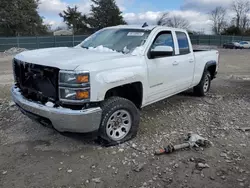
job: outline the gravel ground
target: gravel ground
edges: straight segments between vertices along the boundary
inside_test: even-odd
[[[33,122],[21,114],[10,102],[9,90],[13,80],[11,73],[11,56],[0,56],[0,187],[8,188],[15,187],[21,188],[34,187],[49,188],[53,187],[72,188],[84,187],[88,188],[129,187],[176,187],[197,188],[204,187],[211,188],[250,187],[250,131],[243,132],[237,128],[250,126],[250,52],[245,50],[220,50],[220,69],[217,79],[213,81],[210,94],[204,98],[194,97],[191,92],[185,92],[142,109],[140,129],[137,138],[125,144],[119,146],[106,148],[95,143],[89,134],[62,134]],[[154,150],[170,143],[176,144],[182,142],[186,134],[191,131],[208,138],[213,142],[213,146],[208,148],[190,149],[176,152],[170,155],[157,156],[153,155]],[[198,163],[208,164],[207,168],[197,168]]]

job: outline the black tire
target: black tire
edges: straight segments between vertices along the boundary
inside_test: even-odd
[[[197,86],[194,87],[194,93],[196,96],[200,96],[200,97],[204,96],[209,92],[211,84],[211,76],[210,72],[206,70],[203,74],[202,78],[200,82]],[[205,85],[205,84],[208,84],[206,88]]]
[[[131,102],[131,101],[124,98],[118,97],[112,97],[106,100],[105,100],[101,106],[102,110],[103,110],[102,114],[102,118],[99,130],[99,138],[102,144],[104,144],[107,146],[111,146],[123,143],[133,138],[137,135],[138,130],[140,121],[140,116],[139,111],[135,105],[135,104]],[[129,113],[131,120],[131,125],[130,129],[125,137],[120,140],[113,140],[107,132],[106,129],[110,124],[108,125],[108,122],[112,115],[119,110],[124,110]],[[121,118],[121,122],[123,121]],[[114,133],[115,134],[118,132]]]

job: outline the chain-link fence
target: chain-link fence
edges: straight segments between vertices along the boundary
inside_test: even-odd
[[[89,36],[85,35],[77,35],[75,36],[53,36],[25,37],[0,37],[0,52],[15,47],[30,49],[48,48],[51,47],[65,47],[63,46],[71,47],[76,45],[83,41],[83,40]],[[190,35],[191,40],[193,45],[203,45],[222,46],[223,43],[237,41],[250,41],[250,37],[240,36],[235,36],[213,35]]]

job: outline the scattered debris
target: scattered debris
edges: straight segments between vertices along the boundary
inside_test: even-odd
[[[169,178],[161,180],[163,181],[167,184],[169,185],[169,184],[173,183],[173,179],[172,178]]]
[[[61,169],[63,168],[58,168],[59,171],[63,170]]]
[[[82,155],[81,154],[80,159],[84,159],[84,155]]]
[[[153,180],[149,180],[148,183],[151,183],[149,184],[153,183]]]
[[[221,179],[224,180],[227,178],[223,175],[222,177],[221,175]]]
[[[142,171],[144,167],[145,164],[144,163],[140,163],[138,164],[134,167],[133,171],[138,172]]]
[[[70,169],[67,170],[68,173],[72,173],[74,171]]]
[[[121,148],[117,151],[122,152],[125,150],[122,148]]]
[[[128,143],[128,147],[129,146],[133,149],[137,151],[145,154],[146,153],[142,150],[146,148],[144,147],[141,148],[143,149],[138,149],[136,144],[132,143],[134,144],[130,145]]]
[[[110,154],[115,155],[116,153],[116,151],[114,151]]]
[[[92,181],[96,183],[100,183],[101,182],[101,178],[93,178]]]
[[[240,146],[244,147],[248,146],[245,144],[240,144]]]
[[[212,176],[210,176],[210,180],[214,180],[216,179]]]
[[[197,163],[196,166],[197,169],[201,170],[205,168],[210,168],[210,166],[206,163]]]
[[[198,147],[202,146],[203,147],[207,147],[212,144],[210,141],[202,137],[197,134],[191,133],[190,132],[187,136],[186,142],[185,143],[173,146],[172,144],[168,145],[166,148],[155,151],[155,155],[168,154],[181,149],[193,147]]]
[[[238,128],[238,130],[240,130],[244,132],[249,131],[250,131],[250,127],[241,127],[243,128]]]
[[[137,145],[133,143],[132,146],[134,148],[138,147],[137,146]]]
[[[245,181],[242,179],[237,179],[237,181],[241,182]]]
[[[9,107],[14,107],[15,106],[15,102],[11,101],[9,103]]]
[[[221,152],[220,157],[228,158],[227,154],[226,153],[222,153]]]
[[[3,175],[7,174],[7,171],[3,171],[2,173]]]
[[[132,154],[132,157],[138,157],[138,156],[134,151]]]
[[[180,166],[176,163],[173,167],[174,168],[178,168]]]

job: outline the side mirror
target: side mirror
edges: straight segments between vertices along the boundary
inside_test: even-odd
[[[150,55],[152,58],[157,57],[168,56],[172,56],[174,51],[172,47],[170,46],[156,46],[155,48],[150,51]]]

